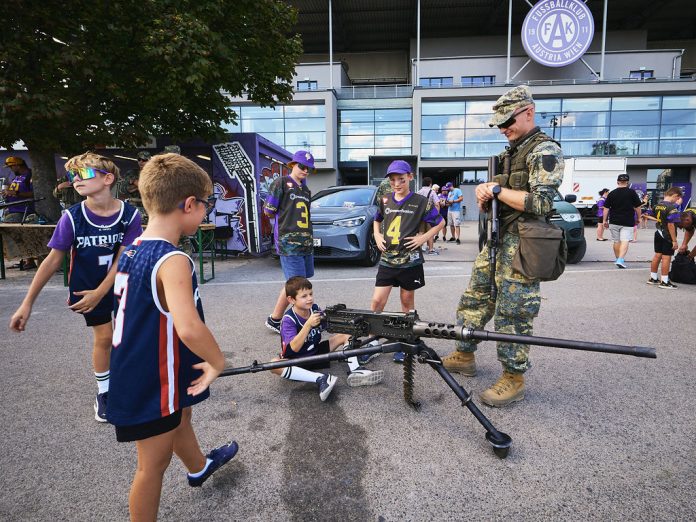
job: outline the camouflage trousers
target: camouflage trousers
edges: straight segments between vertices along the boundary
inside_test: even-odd
[[[490,289],[490,272],[487,246],[481,251],[475,261],[469,286],[461,297],[457,310],[457,324],[481,330],[493,317],[495,330],[502,333],[525,335],[531,335],[533,319],[537,316],[540,308],[540,284],[538,280],[527,278],[512,270],[512,261],[519,244],[519,236],[509,233],[505,233],[498,251],[495,276],[498,292],[496,301],[491,300]],[[505,370],[515,373],[522,373],[530,368],[529,355],[529,345],[503,342],[497,342],[497,355]],[[476,350],[478,341],[458,342],[457,349],[464,352],[472,352]]]

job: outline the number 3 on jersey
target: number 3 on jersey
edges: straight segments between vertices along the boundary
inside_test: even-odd
[[[400,234],[401,216],[399,215],[394,218],[392,222],[389,226],[386,232],[386,235],[391,238],[391,245],[398,245],[400,242]]]
[[[301,219],[297,221],[297,226],[300,228],[309,228],[309,213],[306,202],[301,201],[297,201],[296,206],[297,210],[300,211],[300,215]]]
[[[114,295],[119,298],[119,304],[115,320],[113,338],[113,346],[118,347],[121,343],[124,324],[128,286],[128,274],[121,273],[117,273],[114,284]]]

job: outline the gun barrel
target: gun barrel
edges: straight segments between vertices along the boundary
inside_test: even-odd
[[[656,358],[656,350],[650,347],[618,345],[603,343],[596,343],[555,338],[532,336],[509,334],[479,330],[454,325],[421,321],[417,321],[414,325],[414,333],[418,336],[428,338],[439,338],[453,340],[482,340],[499,341],[578,350],[627,355],[648,358]]]

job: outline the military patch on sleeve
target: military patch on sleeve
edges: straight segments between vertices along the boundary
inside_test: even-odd
[[[542,164],[545,171],[549,172],[553,172],[556,167],[558,163],[558,158],[554,155],[542,155]]]

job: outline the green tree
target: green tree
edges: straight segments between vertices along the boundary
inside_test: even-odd
[[[299,36],[288,35],[296,20],[296,11],[282,0],[71,0],[64,2],[5,0],[3,7],[3,29],[0,33],[0,145],[9,148],[20,139],[28,148],[34,174],[35,195],[47,199],[39,204],[39,212],[54,220],[59,217],[59,206],[51,194],[55,181],[54,153],[70,155],[104,145],[134,148],[148,141],[149,136],[167,135],[177,140],[194,137],[213,140],[225,133],[220,123],[234,121],[237,115],[230,109],[230,97],[245,94],[258,105],[271,106],[291,100],[293,70],[302,50]]]

